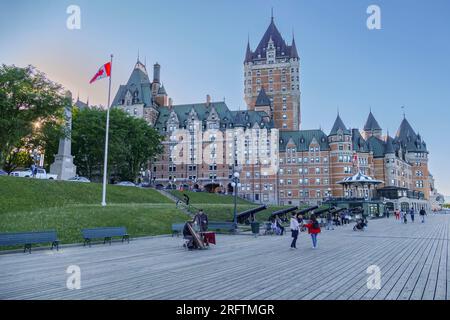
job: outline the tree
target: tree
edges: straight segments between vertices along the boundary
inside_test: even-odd
[[[13,65],[9,66],[3,64],[0,67],[0,166],[9,172],[22,163],[15,161],[18,159],[23,159],[23,153],[33,148],[41,148],[46,146],[40,146],[40,141],[42,141],[42,128],[53,128],[53,134],[59,135],[63,134],[60,129],[63,122],[63,108],[68,102],[64,94],[62,86],[48,79],[45,74],[37,70],[32,66],[28,66],[24,68],[20,68]]]
[[[155,156],[162,152],[161,137],[158,132],[149,126],[145,120],[132,117],[121,110],[117,109],[111,109],[110,114],[110,126],[108,167],[110,176],[116,179],[134,181],[139,174],[141,168],[146,167],[147,162]],[[73,114],[72,133],[72,150],[74,157],[74,162],[77,167],[78,173],[91,179],[100,178],[103,172],[104,150],[106,118],[106,114],[105,110],[93,108],[94,109],[75,110]]]

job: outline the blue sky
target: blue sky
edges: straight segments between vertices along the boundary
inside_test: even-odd
[[[430,168],[437,181],[437,186],[443,193],[450,195],[450,170],[445,160],[450,159],[450,151],[448,147],[450,110],[450,18],[450,1],[364,0],[297,0],[247,1],[191,0],[142,1],[70,0],[16,0],[0,2],[0,63],[23,65],[32,64],[85,100],[89,95],[91,103],[106,104],[107,80],[89,86],[89,80],[101,64],[107,61],[110,53],[114,53],[113,89],[126,82],[136,60],[138,49],[142,60],[146,59],[148,66],[158,61],[162,67],[162,81],[175,104],[203,101],[208,93],[217,101],[225,98],[231,109],[245,108],[243,100],[243,60],[248,35],[254,50],[270,22],[270,11],[273,6],[276,24],[287,41],[291,41],[293,31],[301,60],[301,78],[303,129],[322,127],[327,132],[331,129],[338,107],[346,126],[359,128],[364,124],[370,107],[382,127],[394,135],[402,118],[402,105],[411,124],[425,139],[431,154]],[[382,30],[369,31],[366,26],[367,8],[371,3],[381,7]],[[66,25],[66,9],[71,3],[81,7],[81,30],[67,30]]]

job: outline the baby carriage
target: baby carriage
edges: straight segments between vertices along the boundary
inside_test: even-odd
[[[353,228],[354,231],[364,231],[367,226],[367,220],[363,219],[358,219],[356,224]]]

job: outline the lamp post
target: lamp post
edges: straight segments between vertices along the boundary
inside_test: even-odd
[[[234,213],[233,220],[235,228],[237,228],[237,200],[238,188],[241,187],[239,176],[240,176],[239,172],[234,172],[231,185],[233,187],[234,193]]]

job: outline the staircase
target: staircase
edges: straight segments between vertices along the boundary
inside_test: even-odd
[[[186,214],[190,216],[192,216],[196,213],[197,209],[191,205],[187,205],[181,200],[169,192],[165,190],[161,189],[155,189],[155,190],[175,203],[177,208],[184,212]]]

